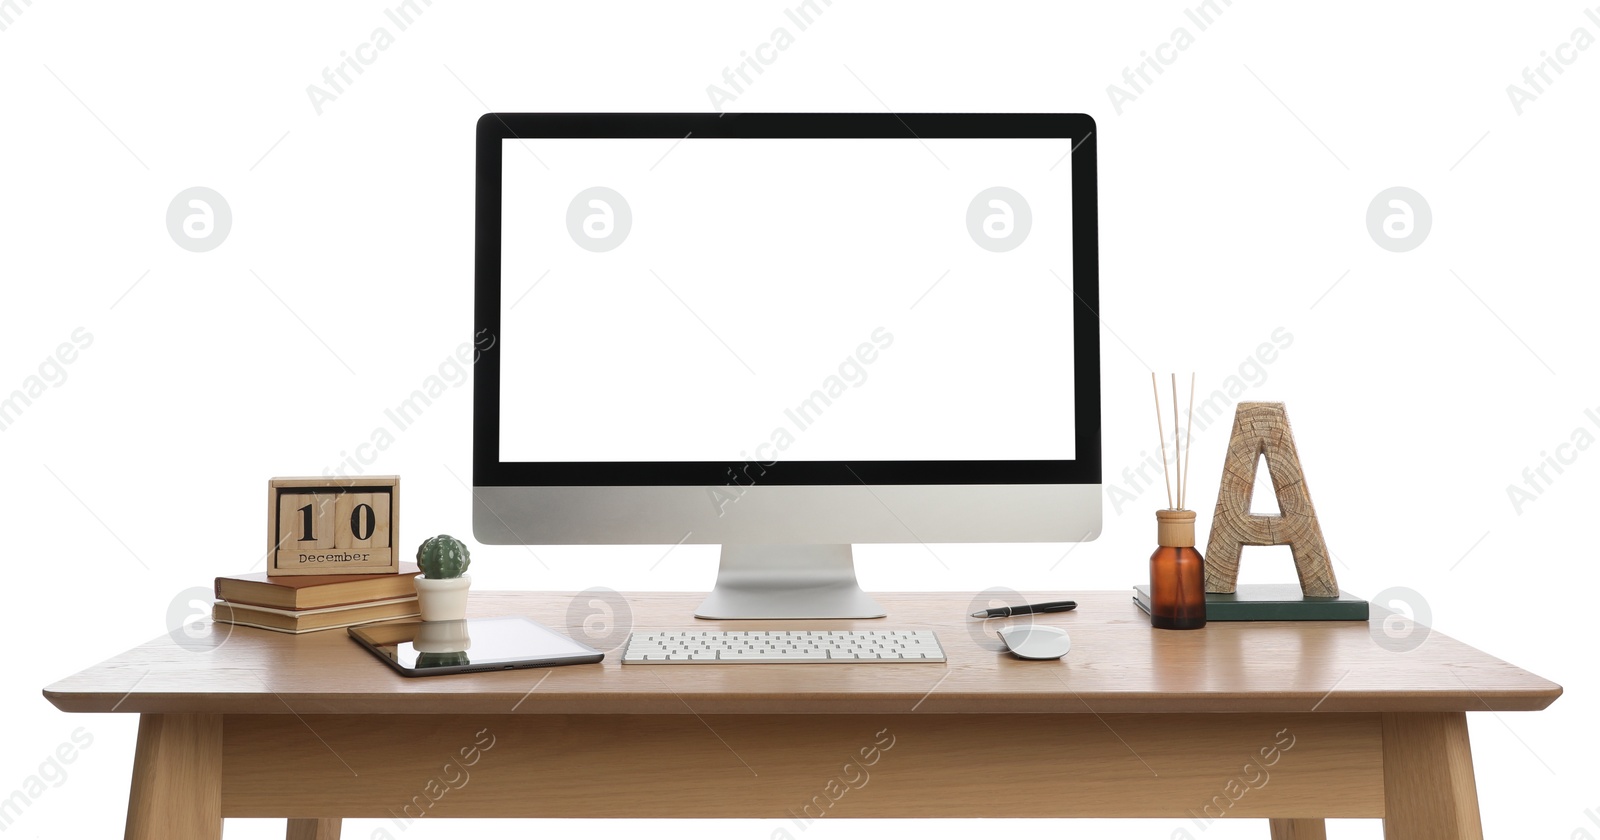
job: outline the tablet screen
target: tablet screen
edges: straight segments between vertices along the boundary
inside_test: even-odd
[[[603,653],[523,617],[496,618],[430,622],[410,622],[352,627],[351,636],[389,664],[409,676],[521,668],[601,661]]]

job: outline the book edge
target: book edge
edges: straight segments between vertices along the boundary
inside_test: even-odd
[[[338,624],[313,628],[282,628],[236,620],[214,619],[219,622],[237,626],[242,626],[274,632],[296,635],[339,629],[370,624],[375,624],[418,617],[420,613],[411,614]]]
[[[369,607],[375,607],[413,602],[417,601],[417,595],[357,603],[352,605],[334,606],[310,609],[294,610],[248,604],[241,602],[218,599],[213,606],[226,606],[230,609],[241,608],[269,613],[294,618],[305,616],[347,612]]]

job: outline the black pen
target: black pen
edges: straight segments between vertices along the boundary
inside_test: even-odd
[[[1067,600],[1011,607],[1009,606],[992,608],[971,614],[972,618],[1000,618],[1018,615],[1059,612],[1073,610],[1077,605],[1075,601]]]

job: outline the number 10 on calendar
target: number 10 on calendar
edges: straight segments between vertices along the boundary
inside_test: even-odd
[[[352,478],[326,477],[305,478],[283,477],[268,480],[268,539],[269,575],[364,574],[397,573],[399,476],[364,476]]]

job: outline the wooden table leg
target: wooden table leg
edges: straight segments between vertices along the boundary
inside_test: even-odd
[[[221,796],[223,735],[223,716],[212,714],[141,714],[138,733],[125,834],[126,840],[222,840]]]
[[[1385,713],[1382,721],[1384,782],[1386,806],[1385,838],[1395,840],[1482,840],[1482,830],[1465,713]]]
[[[341,820],[337,818],[325,819],[288,819],[286,840],[340,840],[341,828]]]
[[[1321,819],[1270,819],[1271,840],[1327,840],[1325,822]]]

